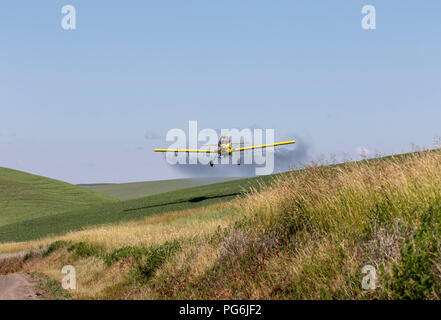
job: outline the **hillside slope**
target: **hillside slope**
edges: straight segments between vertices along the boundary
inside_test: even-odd
[[[155,181],[135,182],[131,183],[109,184],[91,184],[79,185],[91,190],[124,200],[134,199],[167,192],[182,189],[233,180],[235,178],[189,178],[187,179],[178,179]]]
[[[15,170],[0,167],[0,227],[10,224],[18,223],[32,219],[37,218],[45,217],[64,212],[77,208],[84,208],[94,205],[115,202],[117,199],[84,188],[59,181],[23,172]]]
[[[63,265],[72,264],[81,276],[77,278],[79,290],[72,293],[74,299],[339,299],[441,299],[441,152],[421,152],[400,157],[347,163],[339,166],[317,167],[278,176],[273,182],[229,203],[220,203],[201,208],[162,214],[131,222],[97,227],[41,241],[3,245],[3,253],[49,245],[46,251],[0,267],[0,272],[34,272],[43,274],[59,282],[63,276],[59,271]]]
[[[277,175],[235,180],[196,187],[182,189],[137,199],[99,204],[89,207],[80,207],[66,206],[64,210],[57,214],[43,215],[21,219],[15,223],[0,225],[0,243],[11,241],[25,241],[58,234],[102,224],[113,223],[134,220],[167,212],[201,207],[220,202],[225,202],[233,199],[239,195],[245,190],[256,188],[261,184],[269,183]],[[32,202],[28,199],[26,204],[30,206]],[[64,203],[56,203],[62,207]],[[17,213],[19,208],[15,208]]]

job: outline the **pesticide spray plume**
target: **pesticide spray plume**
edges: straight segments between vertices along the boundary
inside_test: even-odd
[[[212,167],[198,163],[199,164],[179,164],[171,165],[178,176],[185,178],[216,177],[240,177],[244,178],[249,177],[255,177],[256,167],[262,167],[262,165],[254,164],[244,164],[239,166],[231,163],[227,165],[218,164]],[[303,168],[305,163],[310,161],[309,151],[311,143],[305,141],[305,139],[298,135],[293,134],[288,137],[296,137],[296,143],[292,148],[280,147],[274,148],[274,151],[262,151],[265,152],[274,152],[274,169],[273,173],[285,172],[290,170]],[[249,153],[253,151],[245,151]]]

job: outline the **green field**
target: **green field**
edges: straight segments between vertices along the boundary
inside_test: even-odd
[[[219,202],[231,200],[239,195],[244,191],[257,186],[261,183],[267,184],[271,182],[276,175],[244,179],[234,179],[229,181],[176,190],[134,199],[120,201],[117,197],[121,198],[134,196],[137,183],[106,185],[90,185],[86,187],[72,185],[67,183],[10,169],[0,168],[0,243],[4,242],[33,240],[52,235],[59,235],[74,230],[78,230],[103,224],[129,221],[167,212],[201,207]],[[184,179],[185,181],[173,180],[138,183],[142,187],[140,192],[148,192],[156,185],[160,188],[178,188],[187,184],[208,182],[210,179]],[[387,158],[371,159],[370,162],[383,161]],[[106,189],[107,195],[95,191]],[[114,198],[108,194],[115,194]],[[192,182],[188,180],[197,180]]]
[[[236,178],[189,178],[187,179],[178,179],[155,181],[138,182],[115,184],[89,184],[79,185],[81,186],[100,193],[124,200],[134,199],[167,192],[182,189],[199,186],[228,181],[235,179]]]
[[[74,209],[80,209],[89,207],[93,205],[108,203],[113,203],[119,200],[109,196],[63,182],[10,169],[0,167],[0,227],[37,218],[47,217],[55,214],[59,214]]]
[[[110,197],[79,186],[74,186],[69,184],[2,168],[2,172],[10,173],[7,180],[3,174],[0,189],[2,202],[2,206],[9,205],[6,214],[2,213],[0,229],[0,242],[21,241],[33,240],[51,235],[58,235],[70,231],[103,224],[134,220],[145,217],[166,212],[200,207],[219,202],[233,199],[243,191],[259,185],[259,182],[271,182],[272,176],[259,178],[241,179],[173,191],[132,200],[116,201]],[[9,188],[14,185],[14,192]]]
[[[83,276],[78,278],[80,288],[71,294],[73,299],[231,299],[263,300],[270,299],[314,300],[319,299],[441,299],[441,152],[420,152],[411,154],[328,166],[316,166],[275,176],[238,180],[174,191],[133,200],[121,201],[25,221],[0,227],[1,241],[34,239],[51,234],[62,234],[70,230],[88,228],[86,232],[74,232],[50,239],[11,244],[3,243],[3,252],[15,252],[47,246],[43,253],[36,253],[1,266],[5,272],[39,272],[56,281],[61,282],[60,266],[72,263]],[[189,209],[232,199],[253,186],[263,186],[239,198],[235,203],[173,213],[174,210]],[[363,289],[366,265],[375,271],[374,288]],[[110,224],[102,227],[90,228],[104,223]],[[129,224],[117,222],[139,220]]]
[[[250,188],[259,186],[260,183],[269,184],[277,175],[272,175],[255,178],[239,179],[182,189],[186,185],[206,183],[210,181],[216,181],[216,178],[200,179],[188,179],[106,185],[90,185],[86,187],[72,185],[67,183],[6,168],[0,168],[0,243],[4,242],[33,240],[52,235],[59,235],[73,230],[77,230],[104,224],[128,221],[172,211],[203,207],[210,204],[231,200]],[[169,188],[180,189],[139,198],[121,201],[116,197],[125,198],[135,196],[138,184],[140,188],[139,193],[150,192],[156,186],[165,190]],[[372,164],[378,161],[383,161],[391,157],[368,160]],[[400,154],[399,158],[409,156]]]

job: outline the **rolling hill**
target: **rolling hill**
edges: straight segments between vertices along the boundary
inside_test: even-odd
[[[13,252],[35,248],[46,248],[0,266],[0,272],[26,272],[42,274],[59,283],[64,275],[59,272],[63,265],[72,264],[77,269],[79,289],[72,292],[72,299],[264,299],[291,299],[295,300],[334,299],[350,300],[355,299],[441,299],[441,152],[420,152],[406,155],[348,163],[334,166],[322,166],[259,179],[240,180],[182,190],[109,205],[60,215],[68,215],[68,220],[47,220],[38,227],[41,233],[49,222],[54,228],[65,221],[73,228],[82,228],[72,223],[79,220],[85,226],[89,223],[116,222],[40,240],[2,245],[2,252]],[[233,202],[219,203],[237,196],[243,190],[258,185],[260,180],[264,185],[250,192]],[[366,267],[375,272],[366,289]]]
[[[82,184],[81,186],[100,193],[124,200],[134,199],[167,192],[182,189],[204,185],[205,185],[233,180],[236,178],[190,178],[186,179],[178,179],[153,181],[113,184]]]
[[[82,187],[14,170],[1,168],[0,173],[0,203],[2,207],[0,218],[0,243],[5,242],[26,241],[61,234],[68,232],[105,224],[130,221],[174,211],[198,208],[217,203],[231,200],[248,190],[264,185],[269,185],[275,177],[287,175],[286,173],[250,178],[233,180],[171,191],[139,198],[122,201],[108,195],[102,194],[95,191],[108,188],[106,192],[123,197],[133,196],[137,184],[107,185],[91,185],[92,190]],[[148,192],[155,184],[167,188],[177,187],[189,183],[189,179],[179,184],[174,180],[146,183],[140,183],[144,191]],[[370,159],[369,163],[383,162],[391,157],[386,157],[379,159]],[[399,155],[400,159],[409,155]]]
[[[84,188],[59,181],[15,170],[0,167],[0,227],[33,219],[47,217],[74,209],[80,209],[89,207],[93,205],[98,205],[106,203],[114,203],[120,200],[109,196]]]
[[[3,215],[0,227],[0,242],[23,241],[61,234],[71,231],[103,224],[128,221],[172,211],[203,207],[210,204],[231,200],[243,192],[253,187],[258,187],[260,183],[267,183],[271,181],[273,176],[245,179],[240,179],[177,190],[136,199],[121,201],[115,200],[109,196],[100,194],[95,191],[61,182],[16,171],[9,172],[6,168],[4,177],[2,181],[1,198],[5,205],[11,204]],[[9,187],[14,186],[13,192]]]

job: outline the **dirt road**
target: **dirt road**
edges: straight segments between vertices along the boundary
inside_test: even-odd
[[[9,274],[5,275],[0,275],[0,300],[37,300],[41,299],[41,295],[36,288],[35,283],[29,275],[25,274]],[[33,251],[23,251],[15,253],[5,254],[0,254],[0,265],[9,261],[17,259],[23,259],[26,254],[33,253],[37,253],[41,251],[40,249]]]
[[[31,279],[28,275],[24,274],[11,274],[9,275],[0,275],[0,300],[38,300],[39,296],[35,287]]]

